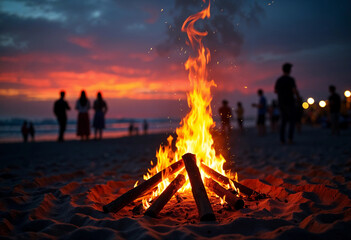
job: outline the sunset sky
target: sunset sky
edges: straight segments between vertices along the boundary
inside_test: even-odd
[[[181,117],[186,109],[186,95],[189,85],[184,63],[191,52],[185,43],[187,34],[180,32],[181,25],[188,16],[202,9],[202,0],[83,0],[41,0],[1,0],[0,5],[0,118],[21,117],[53,117],[52,110],[53,101],[58,98],[60,90],[65,90],[72,108],[82,89],[86,90],[91,101],[95,99],[97,91],[101,91],[107,100],[110,109],[108,117]],[[213,107],[215,114],[222,99],[226,98],[233,107],[240,99],[249,113],[254,111],[249,104],[257,101],[256,90],[263,87],[269,100],[274,99],[273,87],[276,80],[281,74],[281,65],[285,62],[293,63],[293,74],[303,97],[328,98],[328,84],[334,84],[340,94],[351,87],[351,0],[324,1],[300,0],[250,1],[245,0],[211,0],[211,18],[200,23],[198,27],[209,31],[204,43],[211,51],[212,58],[208,74],[218,85],[213,90],[214,96]],[[71,110],[70,117],[76,117],[76,112]]]

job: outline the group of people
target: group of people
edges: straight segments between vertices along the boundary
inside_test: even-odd
[[[139,135],[139,127],[135,125],[134,121],[131,121],[128,128],[129,136],[135,135]],[[142,125],[144,135],[147,135],[148,133],[149,125],[146,119],[144,119]]]
[[[285,63],[282,67],[283,75],[277,79],[274,87],[274,91],[277,95],[279,101],[273,100],[271,105],[268,106],[266,98],[262,89],[257,92],[259,99],[258,103],[253,103],[251,106],[257,108],[257,120],[258,134],[263,137],[266,133],[266,114],[269,113],[272,132],[275,132],[278,128],[278,123],[280,119],[280,132],[279,137],[282,144],[288,140],[289,144],[293,142],[295,127],[300,131],[301,125],[301,119],[303,114],[302,103],[302,99],[298,91],[294,78],[290,76],[292,67],[291,63]],[[75,108],[78,112],[77,129],[77,135],[83,140],[88,140],[90,135],[90,123],[89,112],[91,105],[84,89],[76,103]],[[96,139],[102,139],[103,130],[105,127],[105,115],[108,109],[105,101],[102,97],[101,92],[98,92],[92,107],[95,111],[92,125],[95,130],[94,135]],[[66,129],[67,121],[67,111],[71,109],[68,103],[65,99],[65,91],[60,91],[60,98],[54,104],[54,112],[59,124],[59,131],[58,142],[64,141],[64,133]],[[331,85],[329,88],[330,95],[329,100],[330,119],[332,134],[339,134],[339,123],[341,100],[340,95],[336,93],[336,87]],[[222,133],[228,135],[231,129],[231,120],[233,117],[232,110],[228,105],[228,100],[223,100],[219,112],[221,118],[222,128]],[[34,142],[35,131],[33,124],[25,121],[22,126],[21,131],[25,142],[27,142],[29,134]],[[243,134],[244,131],[243,123],[244,121],[244,109],[242,103],[238,102],[235,111],[239,128]],[[132,121],[128,129],[131,136],[134,132],[138,134],[139,130]],[[144,134],[147,134],[148,128],[148,123],[144,119],[143,126]],[[286,129],[288,129],[287,139],[286,137]]]
[[[273,100],[271,105],[268,106],[266,98],[262,89],[259,89],[257,93],[259,98],[258,103],[253,103],[252,106],[258,109],[257,112],[257,122],[258,134],[263,137],[266,133],[266,114],[269,113],[272,132],[277,131],[279,119],[280,121],[279,138],[281,143],[284,144],[288,141],[288,143],[293,143],[294,137],[295,127],[299,132],[301,128],[301,121],[303,113],[302,103],[302,99],[297,88],[294,78],[290,76],[292,67],[292,63],[285,63],[282,67],[283,75],[277,79],[274,87],[274,91],[277,95],[278,101]],[[339,134],[339,121],[341,101],[339,94],[337,94],[335,86],[330,85],[329,88],[330,95],[329,100],[329,112],[332,134]],[[230,122],[232,115],[231,109],[228,105],[228,101],[223,100],[223,105],[219,110],[219,114],[221,118],[222,128],[222,133],[228,133],[231,127]],[[239,128],[243,131],[243,115],[244,111],[240,102],[239,101],[236,111]],[[286,135],[286,129],[287,131],[287,138]]]
[[[77,136],[81,137],[82,140],[88,140],[90,136],[90,127],[89,110],[91,109],[91,105],[84,89],[76,103],[75,108],[78,112],[77,129]],[[95,139],[102,139],[103,130],[105,127],[105,115],[108,110],[107,105],[102,96],[101,92],[97,92],[97,98],[93,104],[93,108],[95,111],[93,122],[94,133]],[[71,109],[68,103],[65,99],[65,92],[61,90],[60,95],[60,99],[54,103],[54,113],[58,121],[59,125],[59,134],[58,141],[63,143],[64,139],[64,133],[66,129],[67,121],[67,111]]]
[[[28,141],[28,137],[30,136],[32,141],[34,141],[35,137],[35,129],[33,123],[31,122],[24,121],[21,128],[22,138],[23,136],[23,141],[26,142]]]
[[[231,129],[231,120],[233,116],[231,108],[228,106],[228,102],[227,100],[223,100],[222,103],[222,105],[219,110],[219,114],[221,118],[222,130],[222,134],[229,134],[229,133]],[[244,117],[243,119],[244,113],[244,109],[241,102],[239,102],[237,103],[237,107],[235,110],[237,117],[237,122],[239,127],[242,132],[244,131],[243,125]]]

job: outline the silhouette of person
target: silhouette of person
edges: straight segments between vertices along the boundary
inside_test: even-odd
[[[266,128],[265,123],[267,108],[267,101],[265,97],[262,89],[259,89],[257,93],[259,97],[259,101],[258,104],[253,103],[252,106],[257,108],[258,109],[258,113],[257,122],[258,132],[259,136],[264,136],[266,133]]]
[[[295,79],[290,76],[292,64],[288,63],[284,63],[282,67],[283,75],[277,79],[274,89],[278,96],[278,102],[282,119],[280,129],[280,139],[281,143],[285,144],[285,133],[286,125],[289,125],[288,135],[288,139],[289,143],[293,142],[294,133],[296,117],[296,105],[295,107],[296,101],[294,95],[298,98],[300,98],[295,81]]]
[[[76,107],[75,107],[78,112],[77,131],[77,136],[81,136],[81,140],[87,139],[88,141],[90,134],[90,123],[89,116],[90,102],[87,97],[85,91],[83,90],[80,97],[77,101],[76,103]]]
[[[276,100],[273,100],[271,105],[269,109],[270,118],[271,130],[272,132],[276,132],[277,131],[278,123],[280,115],[279,108],[278,104]]]
[[[128,128],[129,134],[131,137],[132,135],[135,127],[134,126],[134,122],[132,122],[134,121],[130,122],[130,124]]]
[[[28,132],[31,137],[31,138],[34,143],[35,135],[35,130],[34,126],[32,122],[30,122],[29,125]]]
[[[148,129],[149,125],[148,127],[148,123],[146,119],[144,119],[143,123],[143,127],[144,135],[147,135]]]
[[[328,101],[329,99],[329,103],[330,119],[332,132],[333,136],[334,134],[338,135],[340,134],[339,127],[339,123],[341,104],[341,100],[340,95],[336,93],[336,87],[332,85],[330,85],[329,88],[330,95]]]
[[[70,110],[70,108],[68,104],[64,99],[65,95],[65,93],[66,92],[62,91],[60,93],[60,99],[55,102],[54,105],[54,110],[53,110],[59,124],[59,133],[58,140],[59,142],[63,142],[64,140],[64,133],[66,129],[67,121],[67,116],[66,111],[69,110]]]
[[[97,94],[97,98],[94,102],[93,107],[95,111],[94,119],[93,122],[93,126],[95,129],[95,139],[97,139],[97,135],[99,132],[99,139],[102,139],[102,134],[103,130],[105,127],[105,115],[108,109],[107,106],[106,102],[103,100],[101,92],[98,92]]]
[[[243,129],[244,113],[244,107],[243,109],[242,104],[243,103],[239,102],[237,104],[237,109],[234,111],[236,112],[238,125],[241,131],[242,133],[244,129],[244,127]]]
[[[24,121],[21,128],[21,132],[23,137],[23,141],[26,142],[28,141],[28,126],[27,121]]]
[[[228,101],[227,100],[223,100],[222,103],[222,105],[219,110],[219,114],[221,118],[222,132],[224,135],[226,132],[228,135],[231,129],[231,126],[230,121],[232,117],[232,113],[231,109],[228,105]]]

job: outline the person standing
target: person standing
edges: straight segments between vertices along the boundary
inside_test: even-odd
[[[90,125],[89,114],[88,112],[90,108],[90,102],[87,97],[85,91],[83,90],[79,99],[77,100],[76,105],[76,110],[78,111],[77,130],[77,136],[81,136],[81,140],[87,139],[88,141],[90,134]]]
[[[258,108],[258,115],[257,122],[258,132],[259,136],[264,136],[266,133],[266,129],[265,122],[267,110],[267,101],[264,95],[264,93],[262,89],[259,89],[257,93],[259,97],[259,103],[257,104],[253,103],[252,106]]]
[[[103,130],[105,127],[105,115],[108,109],[107,106],[106,102],[103,100],[101,92],[98,92],[97,97],[97,98],[94,102],[93,107],[95,111],[94,119],[93,122],[93,126],[95,129],[95,139],[97,139],[97,135],[99,132],[99,137],[100,141],[102,138],[102,134]]]
[[[144,135],[147,135],[148,133],[149,124],[148,123],[146,119],[144,119],[143,123],[143,127]]]
[[[341,100],[340,95],[336,93],[336,87],[332,85],[330,85],[329,88],[330,95],[328,101],[329,99],[329,103],[330,107],[329,106],[330,114],[330,118],[332,133],[333,136],[335,134],[338,135],[340,134],[339,127],[339,121],[341,105]]]
[[[294,133],[296,117],[296,101],[295,97],[300,98],[296,85],[294,78],[290,76],[292,64],[288,63],[284,63],[282,67],[283,75],[277,79],[274,89],[275,92],[278,96],[278,102],[280,110],[281,117],[280,136],[280,140],[283,145],[285,142],[285,133],[286,125],[289,125],[288,135],[288,139],[289,143],[293,142]]]
[[[24,121],[21,128],[22,138],[23,136],[23,141],[26,142],[28,141],[28,130],[27,121]]]
[[[228,101],[227,100],[223,100],[222,103],[222,105],[219,110],[219,114],[221,118],[222,129],[222,133],[225,134],[229,134],[231,129],[231,126],[230,121],[232,117],[232,113],[231,109],[228,105]]]
[[[237,109],[235,110],[237,118],[238,125],[242,133],[243,133],[244,129],[243,127],[244,115],[244,107],[243,109],[242,104],[243,103],[239,102],[237,104]]]
[[[70,110],[70,108],[68,104],[64,99],[65,95],[65,93],[66,92],[62,91],[60,93],[60,99],[55,102],[54,105],[54,113],[56,117],[59,124],[59,133],[58,140],[59,142],[63,142],[64,140],[64,133],[66,129],[67,121],[67,116],[66,111],[69,110]]]

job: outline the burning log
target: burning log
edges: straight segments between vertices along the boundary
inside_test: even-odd
[[[185,179],[184,175],[180,174],[169,184],[169,185],[162,193],[147,210],[144,215],[146,215],[152,217],[156,217],[165,205],[171,198],[184,184],[186,180]]]
[[[222,187],[222,186],[212,179],[208,178],[205,178],[205,184],[209,189],[215,193],[220,197],[224,199],[227,203],[235,209],[238,210],[244,207],[244,201],[241,199],[237,197],[228,190]]]
[[[260,195],[259,194],[259,193],[237,182],[224,176],[221,174],[205,165],[206,164],[201,163],[201,167],[208,176],[212,178],[221,183],[226,184],[224,185],[230,184],[230,180],[231,181],[234,183],[235,187],[239,189],[240,191],[240,193],[242,193],[248,197],[249,197],[254,194]]]
[[[193,196],[195,200],[198,209],[200,220],[201,221],[215,221],[216,219],[214,214],[210,203],[203,183],[202,181],[200,172],[196,164],[196,157],[194,154],[188,153],[182,156],[184,162],[185,168],[188,174],[191,185]]]
[[[125,206],[127,205],[157,185],[162,181],[162,177],[166,177],[175,173],[181,169],[184,165],[184,163],[181,159],[163,170],[159,172],[149,179],[132,189],[127,192],[108,204],[104,206],[103,207],[104,212],[117,212]]]

